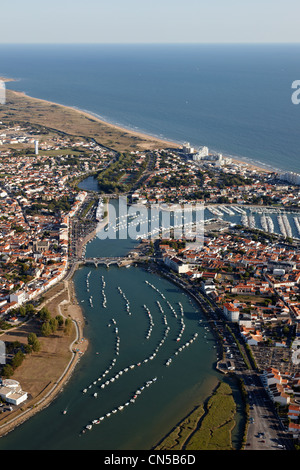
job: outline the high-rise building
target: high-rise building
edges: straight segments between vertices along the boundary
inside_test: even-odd
[[[192,147],[191,147],[189,142],[188,142],[183,145],[183,152],[186,154],[193,154],[195,151],[196,150]]]
[[[198,152],[199,156],[205,157],[209,155],[209,151],[207,146],[203,146],[199,148]]]
[[[193,160],[196,161],[202,161],[200,160],[207,158],[209,154],[209,150],[208,147],[204,146],[201,146],[198,151],[193,156]]]
[[[279,179],[283,181],[285,181],[291,184],[300,185],[300,174],[298,174],[294,172],[287,172],[279,175]]]
[[[39,141],[35,140],[34,142],[35,148],[35,154],[38,155],[39,151],[38,147]]]
[[[1,105],[5,105],[6,103],[6,89],[5,82],[1,80],[0,81],[0,103]]]

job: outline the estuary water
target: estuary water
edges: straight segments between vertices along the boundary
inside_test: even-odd
[[[150,449],[157,443],[189,412],[208,397],[219,379],[224,379],[214,368],[217,357],[216,343],[203,313],[196,302],[174,284],[142,267],[119,268],[115,266],[97,268],[91,265],[79,269],[75,274],[74,280],[78,301],[82,307],[86,321],[84,333],[89,340],[89,348],[78,364],[70,380],[58,398],[47,408],[0,440],[0,449],[18,449],[51,450],[62,449],[131,450]],[[97,237],[87,245],[86,257],[123,255],[137,243],[132,240],[101,240]],[[85,429],[90,424],[93,429]]]
[[[215,341],[206,327],[205,319],[195,304],[179,289],[168,282],[140,268],[87,268],[77,271],[75,278],[75,287],[87,320],[85,335],[90,341],[90,348],[79,363],[72,378],[58,398],[47,408],[0,441],[0,449],[96,449],[101,450],[148,449],[156,443],[186,414],[209,395],[217,380],[217,374],[213,368],[216,357]],[[94,424],[92,429],[82,433],[86,426],[96,420],[101,419],[100,424]],[[194,341],[175,355],[176,351],[195,337],[195,333],[199,334]],[[103,278],[105,282],[106,308],[103,306]],[[122,289],[130,305],[130,315],[125,300],[118,288]],[[165,299],[149,285],[145,281],[149,282],[160,290]],[[184,324],[185,328],[180,342],[176,341]],[[97,242],[89,249],[95,253]],[[85,288],[89,278],[90,292]],[[172,362],[168,367],[166,363],[171,356]],[[167,301],[174,307],[174,314]],[[93,306],[88,302],[92,296]],[[162,314],[157,301],[165,313]],[[180,303],[184,313],[182,317]],[[149,315],[144,305],[149,309]]]

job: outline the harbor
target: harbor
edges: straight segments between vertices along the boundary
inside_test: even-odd
[[[207,205],[205,208],[205,221],[209,220],[209,216],[213,215],[214,216],[213,220],[226,221],[234,225],[240,224],[247,228],[260,230],[266,233],[278,235],[284,238],[291,238],[296,240],[300,240],[300,215],[298,211],[273,207],[257,207],[244,205],[244,207],[232,205],[229,207],[222,205],[218,206],[212,205],[214,206]]]
[[[4,438],[7,449],[17,441],[21,448],[32,448],[97,449],[147,449],[154,445],[196,404],[204,400],[212,391],[220,376],[214,367],[218,358],[213,335],[209,330],[206,319],[196,303],[183,291],[168,281],[141,267],[128,269],[115,266],[92,268],[86,266],[76,271],[74,281],[78,300],[84,312],[86,325],[85,334],[89,339],[89,348],[78,364],[70,380],[58,398],[47,408]],[[89,245],[88,254],[94,254],[94,250],[98,250],[100,241],[96,239]],[[26,435],[36,436],[31,445]],[[103,286],[106,297],[106,307],[103,306]]]

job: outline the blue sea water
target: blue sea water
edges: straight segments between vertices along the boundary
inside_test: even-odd
[[[198,46],[194,45],[150,46],[115,45],[71,46],[34,46],[0,45],[0,75],[17,79],[6,85],[10,88],[25,92],[29,95],[89,111],[111,122],[179,142],[189,141],[194,146],[206,145],[221,152],[259,161],[274,168],[300,171],[300,165],[298,161],[300,109],[291,102],[291,83],[300,77],[299,46]],[[150,448],[196,404],[206,398],[217,378],[214,363],[216,359],[214,339],[198,323],[198,318],[205,320],[198,306],[170,283],[140,269],[92,268],[91,287],[96,307],[90,307],[85,285],[89,269],[84,267],[75,274],[76,292],[87,319],[85,333],[90,341],[90,347],[62,394],[51,406],[0,441],[0,449],[139,449]],[[154,361],[134,370],[133,379],[126,374],[109,388],[104,400],[95,400],[91,393],[83,396],[82,389],[100,376],[114,356],[114,340],[109,326],[112,316],[116,318],[120,327],[121,343],[120,365],[123,367],[153,351],[163,336],[161,318],[156,302],[161,297],[146,288],[147,279],[159,287],[174,307],[181,300],[184,308],[185,334],[188,340],[195,331],[203,335],[183,354],[177,357],[172,367],[165,367],[165,361],[175,350],[178,325],[165,305],[172,334],[160,349]],[[149,395],[145,394],[137,405],[106,419],[96,431],[82,437],[79,433],[86,423],[127,400],[137,387],[153,376],[159,376]],[[118,249],[97,239],[88,245],[88,256],[98,256],[106,250]],[[144,337],[148,325],[143,306],[144,302],[150,306],[156,324],[149,342]],[[122,297],[118,297],[117,286],[121,286],[135,308],[132,318],[127,316]],[[106,276],[109,309],[101,308],[101,275]],[[129,338],[135,332],[135,341]],[[67,408],[67,416],[61,413]]]
[[[25,92],[29,95],[86,110],[98,115],[107,121],[181,143],[188,141],[195,147],[205,145],[226,155],[232,155],[266,164],[271,168],[300,172],[299,150],[300,108],[292,103],[292,82],[300,78],[300,45],[124,45],[0,45],[0,75],[18,79],[6,85],[10,88]]]

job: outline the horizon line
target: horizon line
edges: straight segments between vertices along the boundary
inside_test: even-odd
[[[184,45],[299,45],[300,41],[298,42],[272,42],[268,41],[264,42],[260,42],[256,41],[252,42],[248,41],[234,42],[227,41],[229,42],[0,42],[0,46],[19,45],[17,46],[30,45],[121,45]]]

